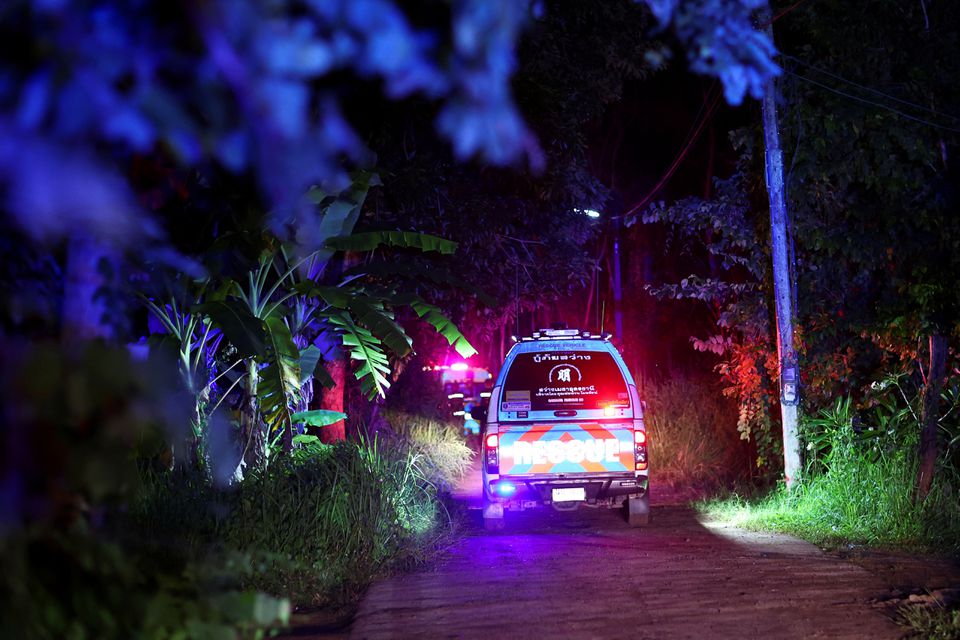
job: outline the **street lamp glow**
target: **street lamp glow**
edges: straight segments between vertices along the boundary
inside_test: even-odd
[[[601,212],[591,209],[574,209],[573,211],[576,213],[585,215],[588,217],[595,219],[601,217]]]

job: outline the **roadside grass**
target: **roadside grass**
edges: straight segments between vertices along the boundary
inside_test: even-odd
[[[805,446],[806,466],[794,489],[788,492],[782,485],[764,492],[751,487],[694,503],[698,510],[708,518],[744,528],[789,533],[829,549],[857,545],[953,556],[960,556],[960,470],[956,466],[956,453],[947,448],[941,457],[930,493],[922,500],[916,499],[914,489],[919,464],[917,450],[919,428],[917,401],[904,392],[896,376],[873,388],[877,393],[863,410],[856,410],[849,398],[844,398],[801,422],[801,440]],[[936,603],[932,606],[905,605],[897,613],[898,622],[912,628],[911,637],[936,638],[960,640],[960,615],[955,606]]]
[[[955,493],[960,486],[960,473],[943,459],[929,495],[922,501],[915,500],[914,489],[918,465],[915,430],[897,425],[878,430],[862,429],[855,425],[849,401],[844,400],[805,422],[800,433],[809,446],[806,472],[791,492],[780,487],[765,495],[731,494],[698,503],[698,508],[707,516],[747,528],[775,530],[794,534],[820,545],[831,546],[854,544],[946,553],[960,553],[960,504]]]
[[[644,398],[648,404],[646,418],[651,474],[656,483],[714,489],[742,477],[749,465],[748,453],[736,429],[736,409],[723,395],[717,385],[698,379],[678,377],[658,383],[647,384],[644,389]]]
[[[907,636],[927,640],[960,640],[960,609],[951,609],[936,603],[934,606],[923,607],[917,606],[904,606],[898,611],[899,623],[912,628],[913,632]]]
[[[462,423],[444,421],[402,412],[388,411],[383,414],[393,431],[393,437],[401,442],[403,446],[420,457],[420,467],[427,478],[441,491],[450,491],[456,483],[469,469],[474,453],[467,444],[462,432]]]
[[[237,582],[241,587],[289,599],[295,607],[349,608],[370,583],[380,575],[423,562],[450,543],[457,525],[449,510],[445,493],[469,466],[472,454],[453,425],[396,413],[389,418],[393,432],[378,437],[327,445],[310,442],[309,453],[274,463],[266,473],[253,475],[233,487],[217,488],[202,477],[178,472],[145,472],[141,494],[115,528],[127,546],[168,563],[176,563]]]
[[[924,502],[915,502],[912,493],[917,467],[916,456],[911,453],[901,453],[875,461],[860,455],[836,456],[824,473],[802,480],[791,493],[780,487],[766,495],[747,497],[736,494],[697,503],[697,507],[706,517],[748,529],[790,533],[826,548],[837,548],[853,545],[902,549],[913,552],[955,556],[960,553],[960,508],[954,492],[958,484],[957,473],[944,468]],[[920,607],[907,604],[898,611],[897,622],[913,629],[909,637],[949,640],[960,640],[960,612],[954,607]]]
[[[790,493],[781,487],[763,496],[734,494],[697,502],[698,509],[708,517],[748,529],[780,531],[793,534],[822,546],[832,547],[853,544],[881,547],[898,547],[912,550],[954,553],[960,551],[960,508],[953,493],[957,478],[938,480],[926,500],[918,503],[913,500],[912,491],[917,466],[913,456],[905,454],[877,462],[864,461],[830,469],[825,474],[803,480]]]

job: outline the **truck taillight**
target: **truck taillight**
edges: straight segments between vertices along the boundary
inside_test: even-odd
[[[499,460],[498,451],[499,439],[497,434],[488,434],[485,440],[485,452],[484,459],[486,472],[494,474],[499,473]]]
[[[645,431],[638,429],[634,429],[635,455],[635,470],[639,471],[643,471],[647,469],[648,462],[647,457],[647,437]]]

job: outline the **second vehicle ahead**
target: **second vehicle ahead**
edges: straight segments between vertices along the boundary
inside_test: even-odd
[[[625,506],[629,523],[636,526],[649,522],[647,443],[642,404],[635,384],[620,355],[608,338],[573,329],[542,330],[519,340],[508,353],[492,391],[481,447],[483,477],[484,519],[487,529],[503,528],[505,512],[552,505],[557,510],[573,510],[582,506],[615,508]]]

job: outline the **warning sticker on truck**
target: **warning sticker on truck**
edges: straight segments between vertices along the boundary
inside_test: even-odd
[[[506,390],[503,401],[501,404],[501,411],[529,411],[531,407],[530,390]]]

